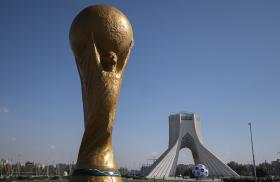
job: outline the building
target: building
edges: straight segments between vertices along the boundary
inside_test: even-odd
[[[169,144],[168,148],[152,165],[146,176],[149,178],[161,178],[174,177],[175,175],[178,158],[180,149],[187,148],[191,150],[192,154],[195,164],[204,164],[209,170],[209,176],[214,177],[227,177],[231,176],[234,177],[238,177],[239,175],[212,153],[203,145],[202,140],[200,125],[200,119],[198,114],[190,113],[177,113],[169,116]]]

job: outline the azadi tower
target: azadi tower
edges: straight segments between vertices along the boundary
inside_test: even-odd
[[[177,113],[179,114],[169,115],[169,146],[167,150],[157,159],[151,167],[147,175],[147,178],[159,178],[174,177],[175,175],[178,158],[180,149],[187,148],[191,150],[192,154],[195,164],[204,164],[209,170],[209,176],[214,177],[227,177],[231,176],[234,177],[238,177],[239,175],[212,153],[203,145],[202,141],[200,125],[200,119],[198,114],[190,113]]]

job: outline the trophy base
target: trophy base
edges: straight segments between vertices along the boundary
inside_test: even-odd
[[[121,177],[107,176],[72,176],[70,180],[68,181],[71,182],[122,182],[122,178]]]

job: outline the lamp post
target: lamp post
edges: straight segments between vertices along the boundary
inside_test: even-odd
[[[278,160],[278,157],[276,160],[278,164],[278,167],[280,162],[280,156]],[[278,174],[280,177],[280,169],[279,167],[279,172]],[[278,152],[276,153],[280,155],[280,152]]]
[[[253,140],[252,135],[251,122],[248,123],[248,124],[250,128],[251,143],[252,151],[253,162],[254,172],[255,182],[257,182],[256,170],[255,159],[254,153]]]

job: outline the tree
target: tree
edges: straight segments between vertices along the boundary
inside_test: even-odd
[[[247,172],[248,174],[248,170],[246,166],[246,165],[239,164],[236,162],[232,161],[228,163],[228,166],[232,168],[234,171],[240,175],[248,175]]]
[[[120,170],[121,176],[126,177],[128,173],[128,169],[123,167],[120,167],[119,172]]]
[[[192,174],[191,170],[192,170],[190,166],[191,165],[178,164],[180,165],[177,165],[175,176],[180,176],[178,175],[187,176],[191,176]]]

